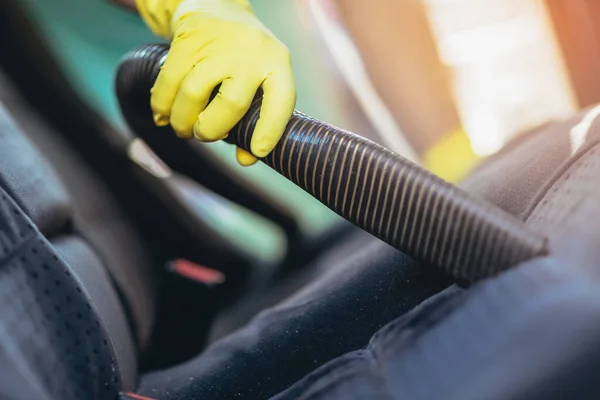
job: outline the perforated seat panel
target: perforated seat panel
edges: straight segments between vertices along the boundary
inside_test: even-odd
[[[134,387],[137,371],[137,352],[131,324],[126,317],[125,309],[104,262],[105,257],[73,228],[73,205],[69,193],[49,162],[20,130],[4,108],[0,106],[0,188],[2,192],[2,208],[0,238],[2,253],[0,257],[0,284],[3,298],[0,316],[0,332],[4,332],[5,337],[0,346],[6,346],[3,353],[12,360],[7,365],[19,366],[16,372],[27,382],[57,399],[85,399],[104,398],[102,393],[114,393],[122,387],[130,388]],[[31,398],[24,395],[16,398]]]
[[[33,388],[51,399],[80,400],[113,398],[121,386],[121,375],[110,339],[104,323],[94,306],[88,291],[68,265],[60,259],[56,252],[4,190],[0,188],[0,302],[3,310],[0,314],[0,354],[7,358],[2,360],[2,365],[10,364],[20,375],[22,381],[4,383],[11,385],[0,390],[18,392],[18,387]]]

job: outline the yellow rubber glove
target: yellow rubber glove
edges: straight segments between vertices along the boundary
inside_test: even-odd
[[[237,158],[241,165],[250,165],[271,152],[281,137],[295,106],[296,92],[289,51],[257,18],[247,0],[137,0],[138,11],[148,26],[156,35],[172,40],[170,51],[151,93],[151,102],[155,123],[161,127],[170,123],[179,137],[211,142],[223,139],[248,110],[258,89],[263,88],[263,101],[259,119],[251,143],[251,154],[237,148]],[[208,104],[211,93],[221,83],[220,90],[216,97]]]
[[[428,149],[422,156],[424,166],[431,172],[452,183],[458,183],[464,178],[477,163],[479,159],[472,149],[468,135],[461,129],[457,129],[452,131]]]

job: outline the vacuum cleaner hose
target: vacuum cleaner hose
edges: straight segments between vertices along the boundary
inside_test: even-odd
[[[546,253],[546,238],[525,226],[523,222],[493,205],[476,198],[389,150],[359,136],[295,111],[282,138],[274,150],[262,161],[309,193],[342,217],[401,251],[426,264],[440,268],[457,279],[470,282],[495,275],[526,260]],[[126,55],[118,71],[116,85],[118,98],[124,114],[130,125],[135,120],[137,126],[150,126],[154,129],[149,100],[151,88],[168,53],[168,45],[152,44],[141,47]],[[226,141],[249,151],[251,137],[260,113],[261,97],[259,93],[248,112],[230,133]]]

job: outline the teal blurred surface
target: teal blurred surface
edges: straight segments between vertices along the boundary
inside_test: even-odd
[[[114,72],[121,58],[127,51],[140,45],[161,40],[153,36],[137,15],[105,0],[20,0],[26,4],[44,33],[49,44],[81,96],[125,134],[129,134],[119,110],[113,87]],[[251,3],[259,17],[290,48],[294,62],[294,69],[298,87],[297,109],[318,118],[343,127],[346,121],[343,108],[327,78],[328,72],[319,55],[320,49],[303,26],[295,2],[278,0],[256,0]],[[330,226],[339,218],[307,194],[261,163],[249,168],[236,167],[238,172],[245,178],[280,198],[294,210],[307,233],[317,233]],[[236,224],[226,224],[233,239],[239,242],[244,242],[260,256],[270,258],[280,254],[283,242],[271,225],[243,210],[236,208]],[[237,166],[233,147],[223,143],[206,145],[226,162]],[[219,219],[209,215],[211,222],[220,225]]]

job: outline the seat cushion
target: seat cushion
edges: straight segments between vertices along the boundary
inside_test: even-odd
[[[598,398],[600,391],[597,386],[600,363],[600,284],[585,274],[566,270],[562,264],[553,259],[539,259],[467,291],[449,290],[432,298],[408,314],[392,322],[375,334],[366,348],[349,353],[326,364],[274,398],[278,400],[325,399],[431,399],[442,398],[452,400],[501,399]]]
[[[264,399],[276,394],[320,365],[352,349],[358,349],[366,345],[372,333],[385,324],[449,285],[450,280],[436,271],[423,266],[382,242],[365,236],[364,249],[355,252],[355,257],[338,259],[336,264],[321,265],[329,271],[286,300],[263,311],[242,328],[213,344],[198,357],[183,365],[145,375],[142,379],[139,393],[159,400],[186,399]]]

